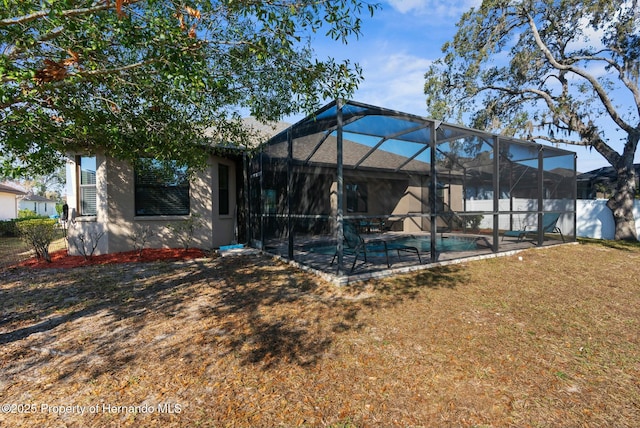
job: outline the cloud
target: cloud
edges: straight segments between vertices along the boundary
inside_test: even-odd
[[[438,17],[458,17],[463,13],[469,10],[470,8],[479,6],[482,2],[481,0],[387,0],[387,3],[394,9],[403,14],[429,14]]]
[[[361,62],[363,69],[364,81],[355,95],[355,100],[371,104],[420,115],[426,115],[425,95],[423,91],[424,85],[424,74],[432,62],[431,60],[402,52],[387,55],[383,52],[376,55],[371,55]]]

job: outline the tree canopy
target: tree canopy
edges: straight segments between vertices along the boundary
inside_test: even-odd
[[[632,210],[637,187],[633,161],[640,136],[640,89],[637,84],[640,73],[640,11],[636,0],[614,2],[607,0],[584,1],[578,0],[485,0],[480,7],[471,10],[461,17],[454,39],[443,46],[444,57],[432,65],[426,74],[425,92],[431,116],[445,120],[469,120],[471,126],[492,130],[528,139],[587,146],[596,150],[617,170],[618,182],[616,193],[608,203],[613,212],[616,223],[616,237],[622,239],[636,239]],[[610,140],[605,131],[616,126],[626,137],[622,144]]]
[[[202,165],[207,157],[202,145],[212,141],[234,144],[244,143],[249,136],[240,121],[241,112],[247,112],[261,121],[275,120],[295,112],[310,110],[326,98],[349,95],[361,79],[358,64],[315,59],[311,44],[314,37],[329,37],[342,44],[361,34],[361,16],[374,13],[377,5],[357,0],[285,0],[274,2],[242,0],[5,0],[0,11],[0,173],[18,175],[27,171],[31,174],[51,172],[67,151],[100,152],[122,159],[134,160],[144,157],[174,160],[189,166]]]

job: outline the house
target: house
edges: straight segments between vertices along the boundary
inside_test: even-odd
[[[13,187],[5,184],[0,184],[0,221],[14,219],[18,217],[18,197],[26,193]]]
[[[56,209],[56,201],[47,198],[42,196],[30,194],[26,194],[18,197],[18,206],[19,210],[29,210],[35,212],[37,215],[49,217],[57,214]]]
[[[522,228],[526,221],[540,222],[545,213],[559,213],[563,239],[575,240],[575,153],[353,101],[335,101],[286,129],[273,129],[256,155],[233,149],[209,155],[208,167],[191,175],[172,164],[143,158],[135,166],[103,155],[70,154],[67,162],[68,226],[71,254],[79,252],[82,241],[96,247],[95,254],[129,251],[144,242],[146,247],[179,247],[187,234],[191,239],[190,246],[209,249],[240,241],[289,259],[304,262],[311,259],[324,269],[332,265],[331,257],[337,256],[338,273],[343,272],[341,224],[356,223],[364,232],[407,234],[423,237],[429,260],[435,261],[458,240],[469,233],[467,225],[473,224],[473,236],[466,236],[480,252],[494,253],[527,244],[501,241],[503,231]],[[536,245],[550,244],[541,227],[532,239]],[[314,248],[328,248],[327,258]]]
[[[179,248],[185,245],[198,248],[211,249],[241,241],[245,232],[243,218],[245,206],[244,152],[238,149],[225,149],[210,155],[206,168],[191,175],[186,170],[171,163],[164,163],[151,159],[141,159],[138,166],[100,154],[90,155],[76,153],[68,155],[66,169],[69,216],[65,224],[68,230],[70,254],[82,254],[82,239],[89,250],[95,245],[95,255],[133,250],[136,245],[143,245],[147,248]],[[252,120],[245,122],[259,134],[277,132],[287,124],[275,124],[276,132],[268,126],[262,127]]]
[[[617,179],[615,170],[612,166],[607,166],[583,173],[579,174],[576,179],[577,185],[578,199],[607,199],[613,195],[616,189]],[[640,189],[640,164],[634,164],[634,168],[636,172],[636,189]]]

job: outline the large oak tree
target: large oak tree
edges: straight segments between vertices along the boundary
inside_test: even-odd
[[[426,75],[425,91],[430,112],[435,117],[450,120],[470,119],[472,126],[486,128],[524,138],[545,140],[554,144],[565,143],[591,147],[604,157],[617,173],[617,184],[614,196],[607,201],[615,221],[615,239],[637,240],[633,209],[637,179],[633,164],[640,136],[640,90],[638,86],[640,49],[640,11],[636,0],[613,1],[607,0],[485,0],[480,7],[472,9],[460,19],[455,37],[443,47],[444,57],[432,66]],[[604,130],[617,127],[626,137],[618,151]]]
[[[54,169],[66,151],[102,152],[123,159],[135,160],[141,157],[172,159],[190,166],[202,165],[207,157],[202,145],[212,142],[241,143],[247,140],[247,131],[241,126],[240,115],[249,113],[261,121],[275,120],[295,112],[308,111],[325,98],[349,95],[360,80],[360,69],[356,64],[316,59],[311,46],[314,37],[328,37],[343,43],[361,34],[361,16],[374,12],[378,5],[356,0],[290,0],[270,1],[248,0],[3,0],[0,14],[0,174],[43,173]]]

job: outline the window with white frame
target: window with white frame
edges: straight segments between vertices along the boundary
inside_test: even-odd
[[[96,156],[80,156],[77,158],[78,180],[78,211],[80,216],[94,216],[97,214],[96,191]]]

